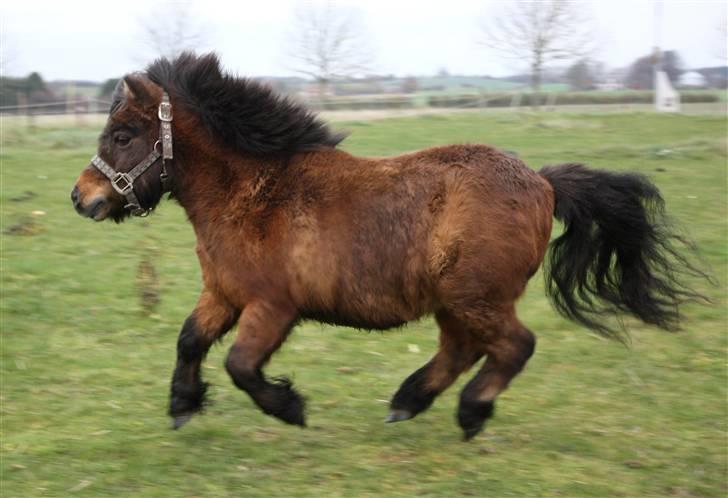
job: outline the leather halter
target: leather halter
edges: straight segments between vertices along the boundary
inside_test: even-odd
[[[164,92],[158,108],[158,117],[160,121],[160,127],[159,138],[155,143],[151,152],[140,162],[128,172],[117,172],[97,154],[91,159],[91,163],[110,180],[113,188],[126,199],[127,203],[124,207],[130,209],[132,215],[143,217],[150,213],[151,208],[143,208],[134,192],[133,183],[139,177],[161,157],[162,161],[162,170],[160,177],[163,192],[169,191],[168,178],[165,161],[173,159],[172,118],[172,108],[168,94]],[[161,154],[158,149],[157,145],[161,145]]]

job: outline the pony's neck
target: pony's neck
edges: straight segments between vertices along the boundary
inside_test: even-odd
[[[267,160],[230,150],[208,135],[195,119],[182,115],[174,132],[175,142],[175,157],[172,195],[185,210],[198,235],[205,232],[205,227],[216,225],[235,210],[234,216],[245,216],[245,210],[252,207],[256,189],[256,184],[275,170],[275,160]]]

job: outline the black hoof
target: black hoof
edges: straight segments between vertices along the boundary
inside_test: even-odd
[[[480,422],[476,427],[471,427],[463,430],[463,435],[462,442],[468,442],[473,438],[479,433],[480,433],[484,425],[484,422]]]
[[[201,383],[193,385],[186,385],[179,383],[173,383],[171,393],[169,411],[169,415],[174,418],[182,416],[190,416],[195,413],[199,412],[203,409],[205,401],[205,395],[208,385],[207,383]]]
[[[271,413],[284,422],[291,425],[296,425],[302,427],[306,427],[305,416],[305,404],[302,398],[294,392],[291,393],[296,395],[291,397],[290,398],[286,405],[282,407],[282,410]]]
[[[291,382],[285,378],[278,378],[267,386],[259,396],[256,401],[264,412],[275,417],[288,424],[305,427],[305,401],[293,388]]]
[[[173,417],[172,425],[172,429],[177,430],[186,424],[193,417],[193,413],[186,414],[180,415]]]
[[[410,419],[425,411],[430,407],[438,393],[429,389],[426,385],[425,378],[427,370],[427,365],[416,371],[405,380],[393,397],[390,404],[390,415],[385,421],[392,422]],[[406,417],[400,416],[406,413]]]
[[[482,429],[487,419],[493,415],[494,409],[494,401],[481,402],[477,401],[465,401],[461,400],[457,416],[458,423],[463,431],[463,440],[468,441],[477,435]]]
[[[407,420],[413,418],[413,414],[407,410],[399,409],[392,409],[388,415],[385,419],[385,423],[390,423],[402,421]]]

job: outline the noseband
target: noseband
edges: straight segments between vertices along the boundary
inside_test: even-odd
[[[139,177],[161,157],[162,161],[162,170],[160,177],[163,192],[169,191],[168,178],[166,167],[166,161],[173,159],[172,118],[172,107],[168,95],[165,91],[158,109],[158,117],[160,121],[160,127],[159,138],[148,155],[128,172],[118,172],[96,154],[90,162],[103,174],[109,179],[113,188],[126,199],[127,203],[124,207],[131,210],[132,215],[143,217],[148,215],[151,209],[141,207],[138,199],[134,192],[133,183]],[[161,144],[162,153],[157,149]]]

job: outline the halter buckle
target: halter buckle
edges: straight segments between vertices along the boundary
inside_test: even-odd
[[[128,174],[119,172],[111,181],[113,188],[120,194],[125,196],[133,190],[133,180]]]
[[[161,121],[168,122],[172,122],[172,106],[170,102],[163,101],[159,104],[158,111],[158,117]]]

